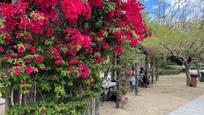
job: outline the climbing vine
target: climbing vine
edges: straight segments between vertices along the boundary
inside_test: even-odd
[[[87,109],[88,99],[93,96],[97,96],[100,92],[101,86],[101,82],[98,74],[100,70],[101,65],[111,52],[115,52],[116,55],[120,55],[123,51],[123,45],[128,42],[131,46],[135,46],[149,36],[146,25],[142,18],[141,11],[143,9],[143,5],[136,0],[50,0],[49,2],[45,0],[19,0],[14,3],[1,3],[0,5],[2,21],[0,32],[0,54],[1,70],[0,81],[4,87],[0,90],[6,98],[8,108],[7,113],[13,115],[42,114],[52,115],[55,114],[79,114],[83,109]]]

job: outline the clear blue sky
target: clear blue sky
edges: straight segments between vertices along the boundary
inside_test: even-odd
[[[157,10],[158,10],[159,3],[155,0],[145,0],[145,2],[143,2],[144,7],[145,5],[145,9],[147,12],[151,12]],[[166,1],[164,7],[166,8],[170,6],[171,5],[167,2]]]
[[[152,11],[153,10],[153,6],[156,6],[157,4],[158,3],[154,0],[148,0],[143,3],[145,7],[145,10],[148,11]]]

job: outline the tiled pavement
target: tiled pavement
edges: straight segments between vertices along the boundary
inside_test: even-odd
[[[188,103],[187,104],[182,106],[174,111],[168,114],[169,115],[204,115],[204,95]]]

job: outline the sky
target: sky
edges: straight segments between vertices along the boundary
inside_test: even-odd
[[[150,12],[149,15],[150,17],[155,18],[155,15],[151,12],[159,11],[159,2],[157,1],[163,1],[164,5],[164,7],[162,8],[166,9],[162,12],[166,15],[170,17],[173,15],[175,15],[175,18],[173,19],[177,20],[181,18],[184,18],[190,20],[196,20],[202,18],[200,17],[204,17],[204,0],[142,0],[144,1],[143,3],[145,7],[145,11]]]
[[[147,11],[151,11],[155,9],[158,5],[157,1],[155,0],[145,0],[145,2],[143,3],[145,7],[146,12]]]

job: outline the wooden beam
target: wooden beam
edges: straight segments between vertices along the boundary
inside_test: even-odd
[[[117,72],[116,77],[116,83],[117,87],[116,85],[117,89],[116,100],[116,108],[118,109],[120,106],[120,95],[121,97],[120,92],[120,70],[117,68],[116,74]],[[119,56],[115,56],[116,61],[116,65],[119,65],[120,64],[120,60]]]

